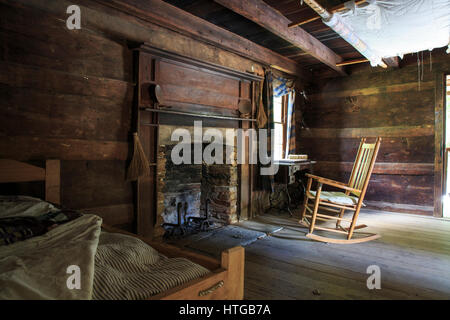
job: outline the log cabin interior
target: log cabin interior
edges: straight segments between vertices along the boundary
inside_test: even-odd
[[[449,36],[450,2],[446,0],[415,1],[269,0],[0,0],[0,138],[0,299],[215,299],[276,300],[323,299],[450,299],[450,177],[448,173],[450,146],[450,75]]]

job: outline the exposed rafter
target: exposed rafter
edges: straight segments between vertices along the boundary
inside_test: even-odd
[[[301,28],[287,28],[290,20],[273,8],[261,0],[248,0],[244,1],[238,0],[214,0],[214,1],[254,22],[264,28],[294,45],[300,48],[307,53],[341,74],[345,75],[343,68],[336,65],[344,60],[322,43]]]
[[[390,67],[394,68],[398,68],[399,66],[399,58],[397,57],[391,57],[389,58],[384,58],[382,59],[384,63],[384,68]],[[365,58],[361,58],[361,59],[350,60],[344,61],[340,63],[336,64],[339,66],[343,66],[369,62],[369,60]]]
[[[356,64],[364,63],[369,62],[369,60],[365,58],[361,58],[361,59],[350,60],[344,61],[340,63],[336,64],[339,66],[351,65]]]

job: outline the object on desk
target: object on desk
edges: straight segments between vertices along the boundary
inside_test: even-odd
[[[352,172],[350,178],[349,183],[343,183],[308,174],[306,174],[308,181],[301,217],[299,223],[304,224],[309,228],[309,232],[306,237],[319,241],[333,243],[357,243],[364,242],[376,239],[380,237],[378,234],[367,234],[363,237],[352,239],[354,230],[368,227],[365,225],[356,225],[356,223],[363,201],[381,142],[381,138],[379,136],[374,144],[366,143],[366,138],[362,138],[358,151]],[[315,229],[345,234],[348,239],[339,239],[320,236],[313,234]],[[331,220],[336,220],[336,229],[321,227],[315,225],[316,220],[326,221]],[[327,185],[335,187],[346,191],[344,192],[332,192],[322,191],[322,185]],[[346,210],[353,211],[353,216],[351,220],[343,217]],[[312,180],[317,181],[317,190],[311,192]],[[319,213],[319,209],[336,214],[336,212],[338,216]],[[350,223],[346,229],[340,225],[343,220]],[[308,204],[308,200],[313,200],[313,203]],[[304,219],[310,217],[310,221]],[[305,214],[307,210],[309,214]]]
[[[280,159],[275,161],[275,164],[282,165],[289,165],[297,163],[310,163],[311,161],[304,159]]]
[[[288,159],[291,160],[306,160],[308,159],[308,155],[304,154],[300,154],[296,155],[294,154],[290,154],[292,155],[288,155]]]

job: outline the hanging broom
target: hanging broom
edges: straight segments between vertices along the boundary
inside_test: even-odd
[[[127,180],[132,181],[136,180],[140,177],[146,176],[150,175],[150,167],[149,162],[146,156],[141,143],[137,131],[133,135],[133,140],[134,144],[133,151],[133,155],[127,171]]]

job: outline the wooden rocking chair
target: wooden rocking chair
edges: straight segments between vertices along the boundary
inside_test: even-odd
[[[307,173],[308,181],[301,217],[299,223],[309,228],[309,232],[306,236],[314,240],[331,243],[359,243],[373,240],[381,237],[376,234],[368,234],[364,237],[352,239],[353,233],[355,229],[361,229],[367,227],[366,225],[356,225],[356,223],[363,201],[381,142],[381,138],[379,136],[374,144],[366,143],[366,138],[362,138],[356,158],[348,184],[347,184],[313,175]],[[329,231],[346,235],[346,239],[339,239],[326,237],[313,234],[315,229],[320,230]],[[336,220],[336,229],[316,226],[316,220],[327,221],[332,220]],[[344,192],[332,192],[322,191],[322,185],[329,185],[346,191]],[[352,219],[347,219],[343,217],[346,210],[353,211],[353,215]],[[329,212],[338,213],[338,216],[318,213],[319,209]],[[311,188],[313,180],[317,181],[317,191],[311,191]],[[340,225],[342,221],[350,222],[349,228],[345,228]],[[313,203],[309,204],[309,200],[313,200]],[[310,222],[305,219],[310,218]],[[307,210],[309,214],[305,214]]]

